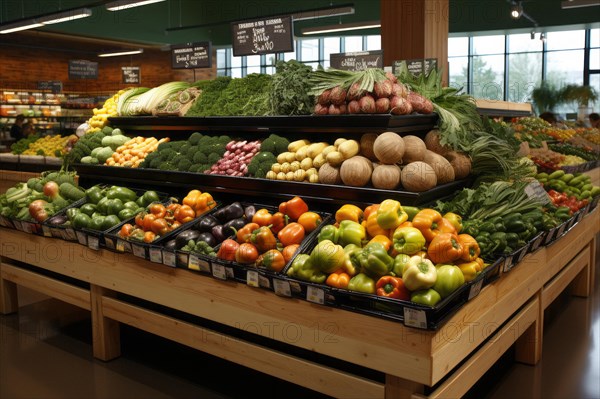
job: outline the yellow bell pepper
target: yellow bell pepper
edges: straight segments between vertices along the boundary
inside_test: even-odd
[[[345,204],[340,208],[336,211],[335,218],[337,223],[340,223],[345,220],[350,220],[361,224],[363,217],[363,213],[362,209],[354,205],[350,204]]]
[[[482,270],[482,264],[476,260],[465,262],[457,265],[463,274],[465,282],[473,281]]]

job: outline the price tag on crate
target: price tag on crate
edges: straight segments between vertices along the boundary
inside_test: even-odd
[[[527,185],[524,189],[525,194],[530,198],[534,199],[538,199],[541,203],[546,204],[550,203],[551,199],[546,191],[539,181],[535,180]]]
[[[213,277],[214,277],[221,280],[227,280],[227,272],[225,266],[216,263],[212,265],[212,273]]]
[[[188,267],[189,269],[203,272],[207,273],[211,273],[211,271],[210,264],[205,260],[200,258],[196,255],[190,253],[188,263]]]
[[[503,267],[503,272],[507,272],[511,270],[513,262],[513,255],[511,255],[507,257],[506,256]]]
[[[259,275],[257,271],[249,270],[247,273],[246,279],[247,285],[253,287],[258,288],[259,286]]]
[[[172,252],[168,251],[164,251],[163,254],[163,264],[167,266],[174,267],[176,267],[176,255]]]
[[[225,268],[226,272],[227,278],[232,279],[234,278],[234,272],[232,268],[227,267]]]
[[[262,275],[259,275],[258,280],[259,278],[259,283],[260,287],[267,289],[271,289],[271,284],[270,280],[266,277]]]
[[[52,237],[52,233],[50,228],[48,226],[42,225],[43,235],[45,237]]]
[[[274,290],[276,294],[282,296],[287,297],[291,297],[291,290],[289,282],[287,281],[282,280],[278,279],[273,279]]]
[[[130,244],[126,242],[126,241],[118,239],[116,245],[116,250],[119,252],[125,252],[128,245]]]
[[[32,232],[32,227],[31,223],[26,222],[22,222],[22,228],[24,232],[31,234]]]
[[[83,245],[87,246],[87,236],[85,233],[78,231],[76,231],[76,234],[78,242]]]
[[[99,250],[99,241],[98,237],[90,235],[88,237],[88,247],[93,250]]]
[[[23,231],[23,227],[21,222],[16,220],[14,220],[13,223],[15,227],[15,229],[19,231]]]
[[[470,300],[475,297],[479,294],[482,288],[483,284],[483,278],[476,283],[471,286],[469,291],[468,300]]]
[[[74,229],[70,228],[69,228],[62,230],[63,237],[65,237],[65,239],[73,241],[77,240],[77,237]]]
[[[146,252],[144,247],[142,246],[136,245],[132,245],[133,254],[137,257],[144,258],[145,260],[146,256]]]
[[[325,292],[323,289],[312,286],[308,286],[307,289],[307,295],[306,297],[307,301],[323,305],[325,301],[324,302],[325,296]]]
[[[149,250],[149,252],[150,260],[155,263],[163,263],[163,254],[160,248],[156,248],[152,247]]]
[[[404,324],[407,326],[423,329],[427,329],[427,319],[426,314],[424,310],[413,309],[406,307],[404,309]]]

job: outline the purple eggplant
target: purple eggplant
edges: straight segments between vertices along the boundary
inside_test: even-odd
[[[216,226],[220,224],[220,222],[214,217],[210,215],[204,217],[198,222],[194,228],[196,230],[200,232],[210,232],[214,226]]]
[[[231,220],[224,224],[225,230],[226,228],[228,233],[229,231],[229,236],[234,234],[243,227],[247,224],[246,220],[242,217]]]
[[[200,232],[196,230],[186,230],[177,235],[175,239],[176,243],[176,247],[179,249],[186,245],[190,240],[196,240],[197,238],[200,234]]]
[[[227,206],[216,211],[216,212],[212,215],[222,223],[244,216],[244,209],[239,202],[235,202]]]
[[[218,226],[214,226],[211,230],[211,233],[217,241],[217,242],[221,242],[228,238],[227,232],[223,225],[216,225]]]
[[[207,243],[210,247],[215,247],[218,243],[216,238],[209,232],[203,232],[197,237],[196,242],[203,241]]]
[[[247,222],[248,223],[252,222],[253,217],[256,212],[256,207],[253,205],[249,205],[244,208],[244,215]]]
[[[177,240],[175,239],[173,239],[168,241],[164,244],[164,248],[166,249],[173,250],[177,249]]]

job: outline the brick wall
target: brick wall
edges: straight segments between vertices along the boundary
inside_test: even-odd
[[[121,84],[121,66],[139,66],[141,70],[141,87],[154,87],[166,82],[178,80],[190,82],[194,82],[194,70],[171,70],[171,52],[145,48],[143,54],[105,58],[96,57],[96,53],[106,49],[107,45],[84,43],[79,41],[57,40],[53,38],[10,35],[4,37],[13,36],[10,40],[0,41],[0,88],[31,90],[37,89],[37,82],[41,80],[58,80],[63,82],[63,91],[93,92],[115,92],[129,85]],[[98,79],[86,79],[68,80],[68,62],[75,59],[81,59],[98,62]],[[209,69],[196,69],[195,80],[210,79],[216,77],[216,57],[213,53],[213,67]]]

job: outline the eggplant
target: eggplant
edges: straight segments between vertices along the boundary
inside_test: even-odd
[[[173,239],[168,241],[164,244],[164,248],[169,250],[173,250],[177,249],[177,240],[175,239]]]
[[[196,230],[200,232],[210,232],[213,227],[220,224],[220,223],[216,218],[211,215],[209,215],[204,217],[198,222],[194,228]]]
[[[200,234],[200,232],[196,230],[186,230],[177,235],[175,239],[176,241],[176,245],[177,249],[180,249],[184,246],[191,240],[196,240],[197,238]]]
[[[214,237],[219,243],[223,241],[231,235],[232,234],[228,234],[228,230],[230,230],[231,229],[227,229],[222,225],[217,225],[212,228],[211,233]]]
[[[216,211],[216,212],[212,215],[222,223],[224,223],[230,220],[238,218],[244,216],[244,209],[239,202],[235,202],[227,206]]]
[[[49,220],[50,224],[55,225],[61,225],[65,224],[68,220],[67,216],[64,214],[60,215],[58,215],[54,217]]]
[[[252,222],[253,217],[256,212],[256,207],[253,205],[249,205],[244,208],[244,215],[248,223]]]
[[[214,247],[218,244],[217,239],[209,232],[202,232],[197,238],[196,242],[202,241],[206,242],[209,246]]]
[[[235,234],[237,230],[239,230],[247,224],[246,220],[242,217],[231,220],[223,225],[226,230],[232,232],[228,235],[232,235]]]

